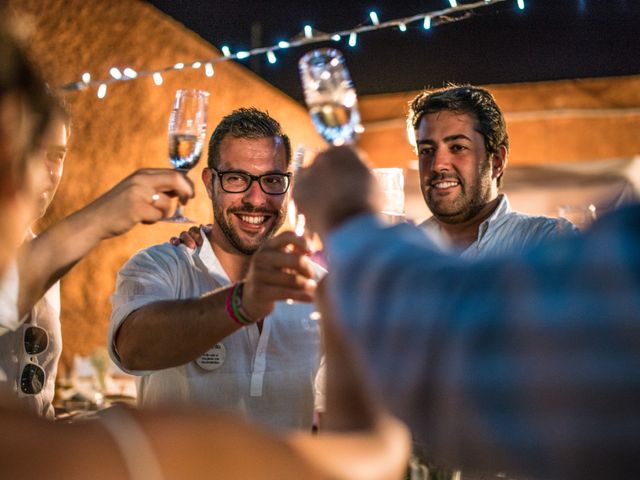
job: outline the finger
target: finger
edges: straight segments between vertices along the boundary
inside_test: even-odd
[[[201,246],[203,243],[203,237],[201,232],[200,227],[199,227],[194,226],[189,229],[189,233],[191,237],[197,246]]]
[[[188,248],[192,249],[196,248],[196,244],[195,242],[188,232],[181,232],[179,236],[180,241]]]
[[[250,288],[262,297],[263,295],[263,288],[269,286],[274,286],[292,289],[302,290],[310,294],[314,294],[317,286],[316,281],[305,276],[294,273],[280,270],[264,271],[256,272],[249,281],[251,284]]]
[[[176,237],[174,236],[169,239],[169,243],[173,245],[174,246],[179,246],[180,244],[180,240]]]
[[[257,270],[280,270],[284,269],[291,270],[303,275],[308,278],[313,278],[315,273],[307,257],[295,252],[284,252],[275,250],[261,252],[254,257],[252,264],[253,268]]]
[[[144,169],[133,174],[132,182],[146,185],[156,192],[161,192],[168,196],[175,197],[179,197],[181,202],[185,203],[188,199],[194,197],[194,189],[192,181],[186,176],[176,170],[166,169]]]
[[[297,236],[293,231],[285,231],[266,242],[261,249],[265,251],[270,250],[285,250],[288,246],[290,251],[292,246],[295,251],[303,254],[307,254],[311,253],[309,248],[305,239]]]

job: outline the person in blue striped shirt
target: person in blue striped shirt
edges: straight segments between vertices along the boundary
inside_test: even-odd
[[[387,406],[409,425],[414,435],[424,441],[425,455],[447,466],[475,472],[506,472],[502,479],[518,475],[539,479],[640,478],[640,239],[640,205],[630,206],[597,220],[585,234],[552,239],[526,251],[470,261],[440,251],[419,229],[404,223],[389,228],[374,216],[379,210],[376,180],[350,148],[342,147],[324,152],[312,166],[299,172],[292,198],[312,229],[319,233],[328,252],[329,272],[325,286],[335,316]]]
[[[478,258],[495,254],[518,251],[560,234],[576,232],[575,227],[565,219],[526,215],[512,211],[506,195],[499,192],[508,158],[509,142],[504,116],[490,92],[481,87],[452,85],[438,90],[421,92],[410,103],[410,110],[407,121],[409,129],[415,133],[415,148],[418,156],[420,185],[426,203],[433,215],[420,226],[436,235],[464,258]]]

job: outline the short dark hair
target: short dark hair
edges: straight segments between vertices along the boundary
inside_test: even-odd
[[[217,126],[212,135],[209,142],[208,155],[208,165],[211,169],[217,167],[219,161],[220,145],[223,139],[228,135],[234,138],[245,138],[252,139],[276,137],[282,138],[285,148],[287,167],[291,161],[291,146],[289,137],[284,133],[280,124],[266,112],[251,107],[249,108],[242,108],[232,111],[229,115],[225,116]]]
[[[409,102],[408,126],[416,131],[424,115],[445,111],[449,111],[459,114],[473,114],[476,119],[476,130],[483,136],[486,152],[490,154],[497,153],[499,147],[503,146],[508,150],[510,146],[504,117],[493,96],[489,91],[483,88],[469,85],[450,85],[443,88],[430,91],[423,91]],[[498,179],[498,186],[501,182],[502,173]]]

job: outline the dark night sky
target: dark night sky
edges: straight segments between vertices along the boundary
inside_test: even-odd
[[[480,84],[521,82],[634,74],[640,74],[640,0],[525,0],[525,11],[518,10],[515,0],[481,8],[464,21],[445,23],[425,32],[420,21],[414,24],[403,34],[395,28],[360,34],[356,48],[347,47],[346,39],[329,44],[343,51],[359,95],[421,89],[426,86],[439,86],[450,81]],[[358,0],[292,1],[273,0],[261,2],[230,0],[150,0],[152,4],[189,28],[217,47],[227,45],[234,51],[251,49],[251,28],[261,30],[256,46],[268,46],[297,35],[307,23],[324,32],[333,32],[352,28],[362,23],[370,23],[368,12],[374,8],[382,21],[445,8],[449,6],[448,0],[362,1]],[[278,53],[278,62],[273,66],[263,56],[239,61],[299,101],[302,95],[297,74],[297,61],[305,52],[322,44],[291,49]],[[475,2],[459,0],[459,4]]]

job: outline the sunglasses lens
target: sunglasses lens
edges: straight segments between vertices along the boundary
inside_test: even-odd
[[[36,355],[42,352],[47,348],[48,344],[48,337],[46,331],[40,327],[32,326],[26,329],[24,339],[25,350],[28,355]]]
[[[23,370],[20,382],[21,390],[23,393],[32,395],[40,393],[44,386],[45,378],[45,372],[40,366],[33,364],[27,364]]]

